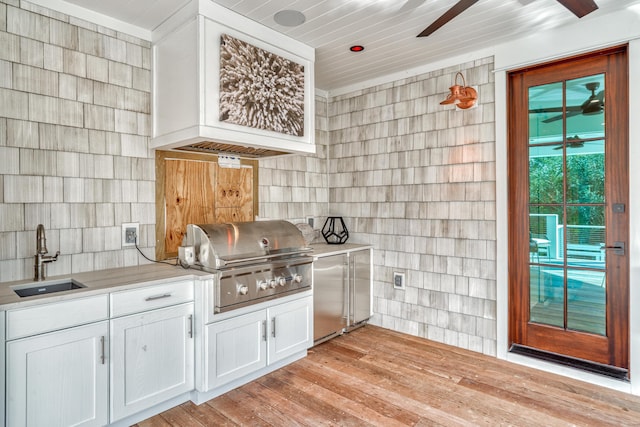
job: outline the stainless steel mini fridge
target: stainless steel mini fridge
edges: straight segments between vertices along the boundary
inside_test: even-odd
[[[371,249],[366,249],[318,257],[314,261],[314,342],[317,344],[365,323],[370,318],[371,312]]]

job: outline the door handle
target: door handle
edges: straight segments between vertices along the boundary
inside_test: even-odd
[[[613,253],[617,255],[625,255],[625,243],[623,242],[614,242],[614,245],[610,246],[604,246],[606,245],[601,246],[600,250],[611,250],[615,251]]]

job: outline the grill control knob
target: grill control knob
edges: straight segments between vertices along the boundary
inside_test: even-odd
[[[258,285],[261,290],[263,290],[267,289],[268,285],[267,281],[262,280],[258,282]]]
[[[292,278],[292,282],[301,283],[302,281],[302,276],[298,274],[294,274]]]
[[[284,277],[280,277],[277,279],[278,285],[282,286],[285,286],[286,284],[286,279]]]
[[[277,283],[275,279],[271,279],[269,282],[269,287],[271,288],[275,288],[277,285]]]
[[[245,295],[247,294],[249,289],[248,288],[246,285],[240,285],[238,288],[238,293],[241,295]]]

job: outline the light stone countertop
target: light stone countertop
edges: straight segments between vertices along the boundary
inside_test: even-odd
[[[185,269],[179,266],[174,266],[162,263],[155,263],[136,266],[118,268],[50,277],[40,283],[44,285],[48,283],[71,279],[87,286],[83,288],[21,298],[11,288],[36,282],[30,279],[18,281],[0,283],[0,311],[29,306],[91,296],[150,285],[165,283],[182,279],[209,278],[213,274],[194,269]]]
[[[317,257],[321,257],[328,256],[356,251],[371,248],[373,247],[371,245],[352,243],[337,244],[318,243],[314,244],[309,245],[313,250],[312,256]]]
[[[205,279],[210,277],[214,274],[194,269],[185,269],[181,267],[162,263],[155,263],[136,266],[126,267],[49,277],[40,283],[44,285],[53,282],[58,282],[72,279],[87,287],[83,288],[21,298],[13,291],[13,287],[37,283],[30,279],[0,283],[0,311],[91,296],[178,280],[200,278]],[[314,257],[321,257],[371,248],[371,245],[350,243],[336,244],[317,243],[311,245]]]

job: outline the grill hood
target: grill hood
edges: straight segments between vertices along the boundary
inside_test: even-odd
[[[279,220],[272,220],[268,221],[244,222],[219,224],[188,224],[182,246],[193,246],[196,255],[195,266],[207,270],[224,268],[260,262],[270,259],[295,256],[312,251],[306,245],[304,238],[300,230],[290,222]]]

